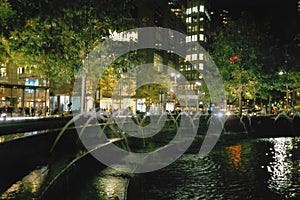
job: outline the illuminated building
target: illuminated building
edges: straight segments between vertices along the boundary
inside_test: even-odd
[[[49,85],[48,81],[41,76],[34,76],[32,72],[34,70],[34,66],[25,66],[19,67],[13,64],[9,63],[1,63],[0,68],[0,107],[2,112],[6,112],[2,109],[4,106],[8,106],[14,114],[21,115],[25,115],[26,113],[24,108],[33,108],[36,112],[36,114],[45,114],[45,108],[49,106],[49,100],[48,102],[49,94]]]
[[[185,8],[185,0],[169,0],[168,4],[172,13],[174,13],[178,18],[183,19],[184,15],[183,17],[183,12]]]
[[[201,45],[204,49],[207,47],[207,43],[209,38],[208,32],[209,34],[211,20],[210,7],[209,3],[205,0],[188,0],[186,8],[184,13],[187,32],[186,43],[191,43],[196,42]],[[186,85],[184,89],[194,91],[197,95],[196,99],[198,103],[199,98],[204,94],[200,87],[202,84],[203,73],[200,71],[203,71],[205,67],[205,60],[206,54],[200,51],[196,53],[193,49],[192,51],[187,53],[185,60],[181,65],[180,70],[185,76],[189,81],[189,85]],[[194,101],[194,105],[198,105],[195,103]]]
[[[295,38],[298,48],[300,48],[300,32],[298,32]],[[298,10],[297,15],[299,18],[300,12],[300,0],[298,0],[297,3],[297,12]],[[298,27],[298,31],[300,31],[299,29]]]
[[[221,21],[223,25],[227,25],[228,23],[229,17],[228,19],[229,11],[224,9],[220,12],[220,14],[219,15],[221,20],[219,21]]]

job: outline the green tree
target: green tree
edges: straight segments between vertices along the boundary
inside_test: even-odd
[[[253,99],[254,103],[258,100],[270,105],[272,97],[277,95],[278,91],[278,74],[280,66],[284,65],[284,58],[288,57],[292,60],[297,57],[288,50],[289,54],[284,51],[282,46],[277,38],[270,34],[270,18],[268,17],[258,20],[245,13],[240,19],[231,22],[227,25],[218,29],[213,35],[211,53],[214,60],[219,68],[223,78],[229,102],[231,101],[238,100],[239,112],[241,115],[242,98]]]
[[[62,88],[67,84],[72,83],[77,72],[86,56],[93,48],[113,31],[120,31],[133,27],[135,23],[131,15],[133,7],[133,0],[125,0],[127,1],[115,0],[100,1],[94,0],[72,0],[60,1],[56,0],[48,1],[41,1],[19,0],[10,2],[17,17],[10,22],[5,18],[8,23],[7,27],[11,27],[5,36],[3,33],[1,40],[5,50],[4,57],[17,65],[16,58],[23,61],[22,65],[34,65],[35,73],[45,77],[58,88]]]
[[[261,66],[257,63],[257,59],[259,42],[257,39],[258,34],[255,27],[256,26],[250,19],[246,19],[242,19],[237,21],[233,21],[226,26],[221,28],[213,34],[213,39],[211,51],[212,56],[221,73],[224,83],[227,97],[229,102],[233,102],[238,100],[239,114],[242,112],[242,101],[243,97],[254,99],[257,89],[257,79],[255,75],[260,69]]]

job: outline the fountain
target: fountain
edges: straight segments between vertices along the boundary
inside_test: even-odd
[[[280,113],[275,117],[273,124],[274,122],[274,127],[273,129],[274,133],[278,136],[285,136],[292,135],[293,131],[292,123],[292,119],[289,117],[285,111],[284,111]]]
[[[279,114],[276,118],[264,117],[232,116],[220,119],[218,115],[206,115],[202,113],[197,113],[192,116],[186,112],[182,112],[175,116],[164,113],[156,117],[138,119],[123,113],[124,118],[120,118],[121,112],[113,113],[104,123],[99,113],[95,111],[76,115],[61,129],[50,148],[50,156],[45,166],[44,173],[39,174],[43,180],[40,184],[38,191],[33,194],[40,198],[45,199],[62,198],[61,194],[64,193],[71,196],[82,190],[81,186],[74,183],[80,183],[93,181],[97,177],[97,181],[101,183],[102,193],[102,198],[106,198],[105,195],[122,199],[127,194],[124,194],[132,177],[135,177],[134,172],[143,169],[145,163],[149,164],[149,168],[154,167],[151,163],[158,160],[163,165],[167,165],[170,161],[177,160],[176,156],[166,160],[162,153],[168,152],[170,149],[174,152],[184,149],[180,152],[188,151],[188,153],[199,151],[199,147],[201,144],[202,151],[212,141],[219,140],[218,136],[212,130],[216,130],[222,127],[223,131],[221,143],[226,142],[226,137],[232,135],[234,139],[237,134],[246,134],[247,137],[254,133],[251,131],[260,132],[256,128],[260,120],[269,120],[269,124],[273,131],[275,129],[282,131],[286,129],[291,130],[295,134],[300,122],[300,114],[296,112],[292,118],[283,113]],[[106,152],[112,145],[130,153],[126,157],[122,157],[128,161],[107,167],[107,164],[99,162],[95,156]],[[72,150],[61,153],[61,148],[57,148],[63,141],[64,135],[69,133],[77,135]],[[160,125],[164,121],[164,125],[159,133],[147,137],[143,132],[143,126],[147,128]],[[104,188],[105,185],[111,182],[117,182],[122,181],[118,184],[125,188],[114,193],[116,187]],[[87,149],[82,143],[82,138],[90,141]],[[209,130],[210,127],[211,134],[205,134],[198,130]],[[133,154],[138,152],[144,153],[142,158]],[[186,140],[190,140],[194,137],[193,144],[185,143]],[[192,130],[196,131],[195,135],[187,134]],[[6,191],[5,195],[10,195],[11,188]],[[136,133],[140,133],[141,138],[136,137]],[[75,132],[74,124],[77,126],[77,134]],[[179,135],[176,135],[176,131],[181,131]],[[136,127],[129,126],[134,123]],[[119,126],[114,120],[118,120]],[[272,132],[278,134],[283,132]],[[261,124],[261,126],[266,126],[266,124]],[[69,192],[63,192],[67,189]]]
[[[236,114],[232,115],[231,115],[226,118],[226,121],[224,125],[224,134],[226,135],[230,135],[234,134],[236,136],[238,135],[243,137],[248,135],[251,130],[251,118],[249,115],[243,116],[245,115],[240,116]]]
[[[299,135],[300,133],[300,113],[298,112],[296,112],[293,116],[292,120],[293,130],[293,134],[295,135]]]

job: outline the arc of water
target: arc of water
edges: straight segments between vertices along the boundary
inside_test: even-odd
[[[80,135],[81,137],[82,135],[87,127],[87,126],[91,121],[95,119],[95,117],[93,116],[89,118],[83,126],[79,134],[79,136],[77,140],[76,141],[76,145],[79,141],[80,139]],[[102,130],[101,128],[100,130]]]
[[[247,134],[248,134],[248,131],[245,124],[243,120],[244,116],[242,115],[240,118],[240,122],[243,126],[244,129]],[[251,125],[250,121],[252,120],[248,118],[251,116],[248,115],[246,116],[249,121],[250,126]]]
[[[51,147],[49,152],[51,152],[49,153],[53,152],[54,149],[59,140],[65,132],[68,127],[77,120],[81,117],[85,115],[85,113],[81,113],[77,115],[72,118],[62,129],[56,138],[52,146]]]
[[[89,118],[85,123],[83,126],[79,135],[83,135],[82,134],[84,131],[87,125],[91,120],[95,119],[95,114],[90,112],[88,113],[85,112],[78,114],[74,116],[73,117],[71,120],[69,120],[67,124],[63,127],[58,135],[55,140],[49,151],[50,153],[53,152],[54,149],[58,142],[61,138],[69,126],[77,120],[81,118],[82,117],[88,117],[92,116],[92,118]],[[77,143],[80,138],[79,137],[76,142]]]
[[[123,143],[123,147],[129,150],[130,150],[130,147],[128,145],[127,139],[124,134],[119,134],[118,135],[119,131],[115,129],[113,125],[114,125],[116,123],[112,123],[113,117],[109,117],[108,121],[103,124],[105,124],[103,128],[100,128],[101,134],[104,134],[104,131],[107,126],[110,126],[110,128],[111,128],[114,133],[117,134],[118,137],[124,139],[125,141],[125,146]],[[92,112],[88,112],[85,116],[88,116],[89,118],[85,123],[82,128],[78,135],[79,135],[78,139],[77,139],[76,143],[78,143],[80,139],[83,135],[88,124],[93,120],[97,120],[97,119],[96,115]],[[101,112],[100,111],[96,113],[96,114]]]
[[[222,104],[225,98],[225,94],[223,82],[218,70],[213,61],[205,50],[197,43],[185,43],[186,35],[172,30],[162,28],[150,27],[143,28],[126,31],[129,32],[134,32],[138,34],[138,42],[131,43],[117,42],[113,40],[107,40],[98,45],[87,57],[84,61],[83,69],[85,68],[92,73],[87,76],[91,81],[99,80],[108,66],[118,57],[132,51],[143,49],[158,49],[161,51],[168,51],[171,49],[178,57],[186,58],[187,53],[202,53],[207,59],[205,60],[206,68],[200,73],[204,73],[204,80],[210,92],[211,102],[217,104]],[[142,164],[140,170],[136,173],[140,173],[159,169],[167,165],[176,160],[177,155],[181,155],[188,147],[192,143],[193,139],[197,132],[195,130],[195,124],[189,126],[191,118],[185,117],[182,112],[180,124],[186,127],[184,128],[179,128],[178,133],[171,142],[179,145],[175,146],[171,145],[172,148],[165,148],[166,150],[157,155],[152,153],[151,156],[159,156],[161,158],[151,163]],[[110,145],[107,149],[109,153],[115,153],[117,156],[106,157],[102,155],[93,154],[98,160],[108,165],[118,163],[131,167],[124,162],[134,162],[136,161],[131,159],[123,161],[126,156],[131,157],[133,156],[136,159],[142,159],[145,154],[129,152],[121,150],[116,146]],[[144,84],[153,83],[153,80],[146,79],[145,70],[150,67],[143,64],[138,72],[134,73],[136,81],[138,80],[136,87],[140,86]],[[201,148],[199,152],[201,155],[205,155],[213,148],[217,141],[218,137],[210,138],[205,137],[204,140],[205,147]],[[159,35],[163,37],[166,36],[170,36],[171,33],[174,39],[169,43],[164,43],[159,47],[157,47],[157,43],[155,38]],[[184,87],[176,87],[178,91],[175,91],[175,94],[186,98],[190,96],[190,95],[195,96],[194,92],[190,92],[182,89]],[[209,126],[208,133],[213,132],[212,134],[217,136],[221,134],[221,129],[223,125],[218,124],[213,127]],[[157,84],[163,85],[166,83],[160,77],[158,72],[152,77],[156,77],[155,82]],[[74,87],[74,93],[79,95],[84,93],[82,88],[78,87]],[[176,82],[183,86],[189,83],[186,79]],[[73,84],[81,86],[83,81],[81,77]],[[164,67],[170,71],[180,73],[172,67],[168,66]],[[117,98],[119,94],[119,89],[113,92],[115,93]],[[148,131],[147,136],[153,136],[152,131]],[[89,141],[83,141],[84,145],[89,146]],[[161,160],[167,160],[169,161],[160,165]],[[196,62],[189,62],[192,64],[199,64]],[[145,118],[140,121],[145,123]],[[153,63],[149,64],[154,67]],[[185,79],[183,75],[181,79]],[[112,57],[108,55],[114,55]],[[188,104],[186,102],[182,104]]]
[[[273,123],[277,123],[276,122],[279,118],[284,117],[289,120],[291,120],[291,119],[284,110],[283,112],[279,113],[275,118]]]
[[[66,172],[81,159],[88,155],[92,151],[94,151],[109,144],[122,140],[121,138],[116,138],[116,139],[106,142],[108,143],[100,144],[92,149],[92,150],[85,152],[79,156],[78,156],[72,160],[72,161],[68,163],[69,164],[55,176],[50,182],[47,186],[41,193],[39,196],[39,199],[42,199],[45,194],[50,188],[53,184],[54,185],[57,180]]]
[[[173,117],[175,116],[170,115],[171,117],[171,121],[175,124],[176,128],[177,131],[178,129],[178,120],[181,113],[178,113],[180,114],[176,116],[176,118]]]
[[[193,116],[193,120],[199,118],[205,114],[202,114],[202,113],[198,111],[199,112],[195,112],[197,113]]]
[[[293,115],[293,119],[292,117],[293,121],[295,117],[299,117],[300,119],[300,113],[298,112],[297,112]]]

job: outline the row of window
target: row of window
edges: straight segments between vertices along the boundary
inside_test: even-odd
[[[180,71],[188,71],[195,70],[199,71],[200,70],[204,70],[204,64],[202,63],[197,64],[199,65],[195,64],[191,65],[192,64],[188,65],[182,65],[180,69]]]
[[[197,16],[190,16],[192,17],[187,17],[186,20],[187,25],[189,23],[194,23],[200,21],[200,22],[204,21],[204,17],[200,17],[198,21],[198,19]]]
[[[18,67],[17,72],[17,74],[23,74],[28,73],[26,74],[31,74],[31,70],[30,67]],[[1,67],[0,70],[0,77],[6,77],[7,75],[7,71],[6,67]]]
[[[193,90],[194,91],[199,90],[199,86],[197,84],[193,83],[185,85],[184,84],[184,89],[187,90]]]
[[[186,14],[188,15],[189,14],[201,12],[204,12],[205,8],[204,5],[199,5],[201,6],[196,6],[189,8],[186,9]]]
[[[198,35],[194,35],[188,36],[187,35],[186,40],[187,44],[189,42],[201,41],[204,41],[204,34],[200,34]]]
[[[195,54],[196,53],[192,54],[186,55],[186,60],[189,61],[204,60],[204,54],[203,53]]]
[[[198,32],[199,29],[199,32],[204,32],[204,27],[202,26],[198,28],[198,26],[188,26],[187,29],[188,32]]]

